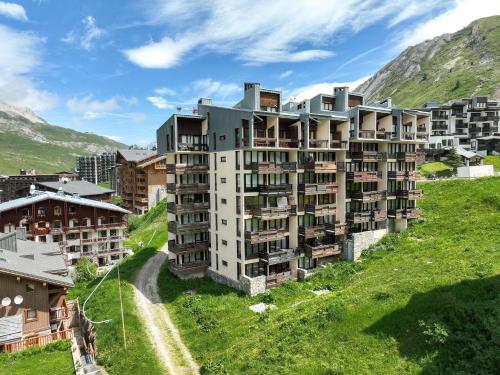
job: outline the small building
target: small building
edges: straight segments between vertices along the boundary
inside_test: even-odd
[[[70,195],[76,195],[83,198],[91,199],[106,202],[110,202],[114,190],[101,187],[101,186],[85,181],[69,181],[64,179],[61,181],[41,182],[36,185],[38,190],[56,192],[60,191]]]
[[[71,171],[61,171],[59,172],[55,172],[54,174],[58,176],[60,181],[64,180],[62,179],[69,181],[74,181],[79,180],[79,176],[78,173]]]
[[[494,154],[495,155],[500,155],[500,132],[499,134],[477,138],[477,152],[483,156]]]
[[[62,339],[68,339],[72,338],[71,321],[71,316],[73,301],[66,301],[66,294],[73,285],[64,259],[57,244],[41,243],[26,240],[24,230],[20,228],[12,233],[0,233],[0,351],[9,352],[16,352],[32,346],[42,345]]]
[[[115,205],[108,203],[65,194],[62,190],[56,193],[50,192],[33,191],[29,196],[0,204],[0,230],[6,233],[13,232],[19,227],[25,228],[27,239],[37,242],[46,243],[54,243],[62,253],[66,260],[67,265],[75,265],[79,258],[84,256],[95,262],[99,266],[105,266],[116,262],[128,255],[131,251],[124,246],[127,223],[126,218],[129,211]]]
[[[163,155],[158,155],[156,151],[148,150],[131,149],[127,150],[118,150],[117,155],[117,166],[116,177],[118,181],[117,190],[122,199],[122,206],[131,211],[138,214],[143,214],[153,207],[160,201],[166,197],[166,157]]]

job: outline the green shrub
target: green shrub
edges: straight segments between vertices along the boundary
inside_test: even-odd
[[[204,363],[203,364],[200,369],[200,374],[203,375],[227,375],[228,373],[223,364],[219,361],[218,361],[209,360]]]
[[[82,257],[77,261],[76,268],[76,281],[90,281],[96,278],[97,274],[97,265],[86,257]]]

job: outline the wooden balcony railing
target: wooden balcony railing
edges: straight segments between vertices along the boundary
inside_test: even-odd
[[[172,194],[180,194],[201,193],[208,192],[209,190],[209,184],[204,183],[190,184],[183,184],[167,183],[166,188],[167,186],[167,193]]]
[[[358,171],[356,172],[346,172],[346,177],[347,181],[356,182],[356,183],[371,182],[376,182],[379,180],[378,179],[382,178],[382,172],[380,171]]]
[[[208,151],[208,144],[202,143],[187,143],[179,142],[178,141],[177,146],[178,151],[195,151],[204,152]]]
[[[337,171],[337,167],[336,162],[332,161],[327,161],[323,162],[317,161],[307,161],[309,162],[304,162],[299,165],[299,168],[303,169],[307,171],[311,171],[315,173],[336,173]]]
[[[417,154],[414,152],[399,152],[396,154],[396,158],[398,161],[409,162],[415,162],[417,157]]]
[[[178,276],[186,276],[194,274],[204,273],[208,268],[208,261],[204,260],[197,262],[190,263],[176,264],[175,259],[171,259],[173,260],[169,260],[168,265],[169,271]]]
[[[278,141],[279,147],[282,148],[298,148],[300,143],[298,139],[291,139],[279,138]]]
[[[282,229],[265,230],[245,231],[245,239],[249,242],[253,244],[266,242],[284,239],[289,233],[287,227]]]
[[[276,147],[276,140],[275,138],[259,137],[254,137],[254,147]]]
[[[249,164],[245,164],[244,169],[253,171],[259,173],[289,173],[297,171],[297,162],[277,162],[279,163],[271,162],[254,162]]]
[[[358,137],[361,138],[368,138],[372,139],[375,138],[375,134],[376,134],[375,130],[360,130],[358,134]]]
[[[383,190],[385,191],[370,191],[366,192],[358,191],[354,191],[349,193],[349,197],[353,200],[365,202],[374,202],[386,199],[387,197],[387,191]]]
[[[390,218],[401,219],[415,219],[419,217],[420,217],[420,209],[418,208],[407,208],[405,209],[392,209],[388,210],[387,216]]]
[[[286,272],[276,273],[266,276],[266,284],[267,288],[271,288],[289,280],[293,280],[297,279],[297,271],[284,271]]]
[[[348,153],[348,158],[349,158],[354,161],[373,162],[383,161],[387,160],[387,153],[383,152],[373,151],[353,151]]]
[[[210,203],[208,202],[191,203],[177,204],[174,202],[168,202],[167,206],[167,210],[169,213],[176,214],[181,214],[193,212],[200,212],[207,211],[210,207]]]
[[[49,315],[51,324],[52,323],[57,322],[59,322],[68,318],[68,311],[66,307],[60,307],[62,308],[50,309]]]
[[[280,250],[269,253],[265,251],[259,252],[260,259],[264,262],[270,265],[287,262],[294,259],[298,259],[300,255],[296,249],[280,249]]]
[[[333,149],[347,149],[348,143],[347,141],[335,140],[331,140],[330,144],[330,148]]]
[[[169,221],[168,226],[168,228],[169,232],[179,234],[183,234],[191,232],[201,232],[208,231],[209,229],[209,221],[181,224],[174,221]]]
[[[292,185],[290,184],[270,184],[266,185],[258,185],[258,191],[260,195],[291,195],[292,193]]]
[[[245,211],[257,218],[261,220],[265,220],[282,219],[289,217],[291,215],[296,215],[297,210],[295,205],[291,205],[284,207],[245,207]]]
[[[42,335],[8,343],[4,344],[3,351],[7,353],[13,353],[21,351],[27,349],[31,347],[39,346],[43,346],[55,341],[64,340],[70,340],[73,336],[73,329],[68,329],[66,330],[60,331],[52,333],[46,335]]]
[[[316,246],[309,245],[304,243],[303,249],[306,257],[313,258],[320,258],[332,256],[341,254],[341,246],[337,243],[331,244],[320,244]]]
[[[325,228],[327,233],[333,234],[337,236],[343,235],[347,233],[347,224],[345,223],[335,222],[337,223],[329,223],[325,224]]]
[[[328,140],[318,139],[309,139],[309,148],[328,148],[329,144],[328,146],[329,141]]]
[[[298,234],[302,236],[307,239],[321,237],[326,235],[326,226],[324,225],[318,225],[314,226],[307,227],[303,226],[299,226],[298,229]]]
[[[183,163],[178,163],[176,164],[167,164],[167,173],[171,174],[175,174],[179,175],[188,174],[207,173],[209,169],[209,167],[208,163],[204,163],[192,165],[190,165]]]
[[[421,176],[420,175],[417,171],[388,171],[387,173],[388,179],[400,181],[405,180],[414,181],[418,180]]]
[[[337,193],[338,189],[338,182],[328,182],[326,183],[307,183],[298,185],[298,191],[305,195],[328,194],[333,194]]]
[[[414,189],[416,190],[397,190],[395,196],[399,199],[407,199],[412,200],[419,199],[423,197],[423,191],[419,189]]]
[[[327,204],[306,204],[305,207],[305,213],[313,215],[317,217],[331,215],[335,215],[336,213],[336,203],[331,203]]]
[[[209,246],[209,242],[207,241],[188,243],[179,244],[175,243],[175,240],[171,240],[170,239],[168,248],[172,253],[177,254],[193,252],[208,251]]]
[[[375,221],[381,221],[386,220],[387,216],[385,211],[375,210],[371,210],[367,211],[351,212],[346,213],[346,217],[348,221],[355,224],[368,222],[372,220]]]

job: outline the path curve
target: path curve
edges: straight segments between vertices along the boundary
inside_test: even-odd
[[[147,331],[150,340],[160,360],[169,373],[173,375],[182,374],[199,374],[199,367],[193,359],[189,351],[183,342],[177,329],[170,317],[165,307],[162,303],[158,291],[157,281],[163,263],[168,260],[168,246],[166,243],[160,251],[146,262],[139,272],[134,283],[135,299],[139,314],[142,319]]]

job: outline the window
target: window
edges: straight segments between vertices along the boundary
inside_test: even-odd
[[[227,267],[228,265],[227,261],[224,261],[223,259],[222,264],[223,266]]]
[[[221,241],[223,245],[227,246],[227,240],[223,240]]]
[[[226,178],[224,177],[221,178],[221,183],[226,183]]]
[[[216,145],[216,141],[217,137],[215,131],[213,134],[213,144],[214,142],[213,147],[214,151],[215,150],[217,149]]]
[[[76,206],[70,206],[69,209],[69,213],[72,214],[76,213]]]
[[[59,206],[58,206],[54,208],[54,214],[55,216],[59,216],[62,215],[62,208]]]
[[[38,216],[45,216],[45,209],[43,207],[39,207],[41,208],[38,208],[37,213]]]
[[[221,219],[222,225],[227,225],[227,220],[226,219],[222,219],[222,221]]]
[[[30,321],[37,320],[37,310],[32,308],[31,309],[25,310],[25,319],[26,321]]]
[[[240,240],[237,240],[237,258],[240,259],[241,259],[241,244]]]
[[[223,198],[221,200],[222,205],[223,204],[227,204],[227,199]]]
[[[219,140],[224,141],[226,138],[226,136],[224,135],[220,135],[219,138]]]
[[[223,156],[221,157],[220,158],[221,163],[222,162],[226,162],[226,158],[227,157]]]
[[[27,284],[26,285],[26,292],[33,292],[35,291],[35,287],[33,283],[29,283]]]

